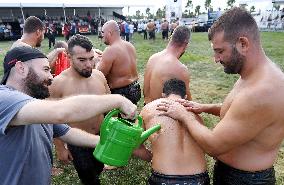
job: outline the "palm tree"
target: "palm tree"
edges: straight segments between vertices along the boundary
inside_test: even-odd
[[[195,15],[199,16],[198,15],[200,14],[200,10],[201,6],[199,5],[197,5],[195,9]]]
[[[188,12],[188,16],[190,13],[190,8],[192,8],[193,7],[192,0],[188,0],[186,6],[185,7],[187,11],[185,12]]]
[[[253,6],[251,6],[250,11],[250,13],[255,12],[255,7]]]
[[[205,8],[206,10],[211,7],[211,0],[205,0]]]
[[[228,7],[232,8],[235,2],[235,0],[228,0],[227,3]]]

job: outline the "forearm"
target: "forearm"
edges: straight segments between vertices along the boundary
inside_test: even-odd
[[[65,143],[60,139],[56,138],[55,137],[53,141],[55,146],[56,151],[60,151],[66,149],[65,147]]]
[[[86,120],[98,115],[101,114],[105,113],[115,108],[119,108],[121,105],[122,99],[123,97],[119,95],[114,95],[111,94],[107,95],[83,95],[71,97],[63,100],[60,100],[59,106],[56,110],[61,110],[65,112],[66,113],[63,113],[62,119],[64,119],[64,122],[78,122]]]
[[[205,152],[211,156],[215,157],[219,155],[225,151],[219,151],[222,150],[222,149],[216,140],[216,137],[214,137],[214,132],[209,129],[198,121],[192,117],[187,116],[187,117],[184,118],[182,122],[185,124],[190,134],[198,144]]]
[[[135,150],[134,149],[133,155],[145,161],[146,161],[150,162],[152,159],[152,153],[142,144],[140,147]]]
[[[217,116],[220,116],[220,112],[222,104],[203,104],[203,112]]]
[[[10,123],[10,125],[21,125],[41,123],[41,124],[48,123],[64,123],[79,122],[84,121],[91,118],[103,113],[110,111],[112,109],[121,107],[126,100],[124,100],[125,98],[119,95],[79,95],[77,96],[73,96],[65,99],[52,101],[42,100],[37,100],[30,102],[23,107],[14,118]]]
[[[58,53],[57,49],[55,49],[48,54],[47,55],[48,60],[49,62],[50,68],[53,68],[55,66],[55,62],[57,58],[58,54]]]
[[[77,146],[88,147],[93,148],[98,144],[99,140],[99,136],[91,134],[79,129],[75,128],[72,128],[63,136],[59,138],[63,140],[63,141],[69,144],[71,144]]]

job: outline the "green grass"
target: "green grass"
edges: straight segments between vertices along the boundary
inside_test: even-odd
[[[228,75],[223,72],[223,68],[220,64],[215,64],[213,60],[211,47],[207,39],[207,33],[193,33],[191,41],[188,50],[181,59],[184,64],[188,66],[191,76],[191,81],[190,85],[192,96],[195,101],[207,103],[215,103],[222,102],[224,98],[228,93],[237,79],[238,75]],[[108,185],[111,184],[126,185],[146,184],[147,179],[150,174],[150,164],[135,158],[132,158],[128,166],[115,170],[103,172],[101,175],[102,184]],[[141,84],[143,84],[144,67],[149,57],[156,52],[160,51],[165,48],[167,42],[160,39],[162,35],[157,35],[156,41],[145,41],[142,36],[136,34],[134,38],[133,43],[137,51],[137,58],[139,75]],[[268,57],[282,68],[284,70],[284,33],[268,32],[263,32],[261,35],[263,47]],[[80,184],[77,174],[72,165],[62,165],[57,161],[55,161],[55,165],[63,168],[65,172],[60,175],[52,178],[54,184],[64,184],[68,185],[75,184]],[[281,148],[275,165],[277,181],[277,185],[281,185],[284,184],[284,148]],[[220,120],[217,118],[206,114],[202,114],[206,124],[211,128]],[[11,45],[11,41],[7,42],[0,42],[0,61],[3,61],[4,55]],[[96,48],[104,49],[105,45],[98,40],[96,36],[90,36]],[[41,50],[45,53],[49,53],[47,40],[44,40]],[[214,162],[212,158],[208,156],[208,167],[211,175],[212,170],[212,166]],[[4,74],[1,63],[0,71],[0,75]],[[139,109],[141,109],[143,100],[140,100]]]

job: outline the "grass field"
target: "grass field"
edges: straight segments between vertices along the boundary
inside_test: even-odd
[[[193,100],[205,103],[213,103],[222,102],[224,98],[228,93],[237,79],[238,75],[228,75],[223,72],[223,67],[219,64],[213,62],[212,52],[209,41],[208,43],[206,33],[193,33],[191,41],[188,50],[181,59],[184,64],[188,66],[191,74],[191,81],[190,86]],[[128,166],[118,169],[110,171],[106,171],[101,174],[101,178],[102,184],[108,185],[113,184],[121,185],[128,184],[126,185],[146,184],[146,181],[150,173],[150,164],[135,158],[132,158]],[[161,35],[157,35],[156,42],[145,40],[139,35],[135,35],[134,38],[133,43],[137,51],[137,58],[139,75],[141,84],[143,83],[144,66],[150,56],[154,53],[160,51],[165,47],[167,43],[160,39]],[[263,32],[261,35],[263,47],[268,57],[273,61],[278,64],[280,68],[284,69],[284,33],[268,32]],[[64,173],[53,178],[53,184],[62,184],[67,185],[76,184],[80,184],[77,174],[72,165],[63,166],[57,160],[54,165],[64,168]],[[275,165],[277,181],[277,185],[281,185],[284,184],[284,148],[281,148]],[[203,117],[207,126],[211,128],[218,122],[218,118],[206,114],[202,114]],[[4,55],[11,45],[12,41],[0,42],[0,61],[3,61]],[[105,45],[101,43],[96,36],[89,36],[96,48],[104,49]],[[44,53],[48,53],[48,44],[46,39],[42,45],[41,49]],[[208,169],[211,174],[213,162],[212,158],[208,156]],[[0,73],[2,76],[3,72],[2,63],[1,62]],[[140,100],[139,109],[141,109],[143,99]]]

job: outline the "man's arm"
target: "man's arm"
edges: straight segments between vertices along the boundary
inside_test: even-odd
[[[75,128],[70,128],[70,130],[64,135],[60,137],[60,139],[69,144],[76,145],[74,146],[88,147],[93,148],[98,144],[99,140],[99,136],[91,134],[79,129]]]
[[[186,66],[183,66],[183,67],[179,73],[178,73],[180,80],[184,81],[186,88],[186,92],[187,98],[185,99],[189,100],[193,100],[192,99],[189,86],[190,82],[190,75],[188,70]]]
[[[220,116],[220,112],[222,105],[223,104],[201,104],[196,102],[184,100],[185,99],[180,99],[176,101],[180,103],[188,110],[197,114],[203,113],[202,112],[210,114],[217,116]]]
[[[143,89],[144,99],[144,104],[146,104],[150,102],[149,97],[148,99],[150,92],[150,77],[151,75],[150,70],[148,66],[149,65],[148,63],[150,63],[151,57],[147,63],[146,67],[144,74],[144,83],[143,87],[144,85]]]
[[[135,149],[133,153],[133,155],[143,160],[150,162],[152,159],[152,152],[147,149],[143,143],[138,147],[140,148]],[[148,114],[149,114],[147,110],[147,106],[144,106],[140,113],[141,118],[142,116],[143,122],[142,127],[145,131],[146,129],[145,123],[148,122]],[[136,122],[138,125],[138,120]]]
[[[198,123],[195,118],[195,114],[190,112],[187,113],[185,108],[180,104],[176,102],[168,102],[164,104],[160,104],[158,110],[166,111],[161,115],[167,115],[175,119],[182,121],[187,127],[189,131],[192,136],[203,149],[207,153],[212,156],[216,157],[229,151],[234,148],[252,140],[257,135],[272,122],[271,119],[271,110],[269,110],[269,102],[259,101],[259,98],[263,100],[263,97],[261,98],[254,95],[242,95],[242,97],[236,98],[233,102],[230,108],[224,117],[217,125],[212,131],[203,125]]]
[[[112,109],[116,108],[120,108],[121,111],[126,114],[126,118],[134,118],[136,111],[137,106],[133,104],[127,99],[122,96],[112,94],[114,95],[80,95],[71,97],[56,101],[48,100],[35,100],[30,102],[23,106],[10,123],[10,125],[23,125],[39,123],[62,123],[79,122],[84,121],[93,117],[97,115],[102,114]]]
[[[66,52],[65,48],[57,48],[55,49],[48,54],[47,56],[51,70],[52,69],[55,67],[55,62],[58,56],[58,54],[65,51]]]
[[[146,161],[150,162],[152,159],[152,153],[146,148],[144,144],[142,144],[138,147],[140,148],[135,149],[133,153],[133,155],[145,161]]]
[[[102,56],[101,60],[97,63],[96,69],[100,71],[104,74],[105,77],[107,77],[111,70],[113,63],[113,54],[110,47],[107,47],[104,51],[102,55]]]

